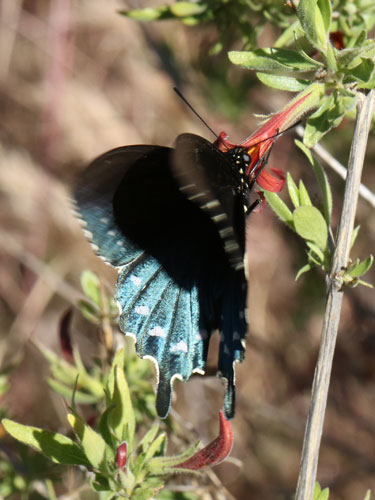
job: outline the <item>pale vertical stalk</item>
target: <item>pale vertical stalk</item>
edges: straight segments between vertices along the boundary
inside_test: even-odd
[[[340,316],[343,293],[342,286],[341,271],[348,263],[360,182],[371,119],[374,111],[375,91],[371,91],[366,97],[359,92],[358,96],[356,124],[350,153],[344,198],[331,274],[328,278],[328,292],[319,354],[314,376],[309,414],[306,426],[302,453],[300,473],[297,486],[296,500],[312,500],[316,476],[319,452],[332,365]]]

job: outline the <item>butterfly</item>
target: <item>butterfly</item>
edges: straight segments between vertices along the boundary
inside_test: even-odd
[[[218,360],[218,374],[227,381],[224,403],[224,412],[227,419],[233,418],[235,405],[235,382],[234,363],[242,361],[247,330],[246,311],[247,284],[244,265],[246,218],[255,205],[250,203],[249,196],[255,182],[259,180],[280,125],[290,111],[286,110],[283,115],[276,115],[261,129],[238,146],[227,141],[224,132],[212,143],[197,135],[187,133],[177,136],[174,148],[152,145],[135,145],[116,148],[96,158],[79,177],[74,196],[79,216],[96,253],[119,271],[115,297],[120,311],[119,325],[122,332],[135,338],[137,355],[154,361],[157,373],[156,409],[160,417],[165,418],[170,410],[173,379],[179,378],[186,382],[193,373],[204,373],[210,339],[216,329],[221,333]]]

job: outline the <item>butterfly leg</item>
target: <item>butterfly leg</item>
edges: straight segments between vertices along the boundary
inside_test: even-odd
[[[262,203],[262,199],[261,198],[257,198],[247,209],[246,214],[246,216],[248,216]]]

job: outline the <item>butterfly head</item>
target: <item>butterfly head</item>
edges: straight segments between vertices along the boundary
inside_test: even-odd
[[[251,188],[254,183],[260,174],[267,161],[270,152],[275,140],[275,137],[269,138],[251,145],[237,145],[229,142],[225,133],[226,132],[221,132],[215,144],[221,151],[229,156],[232,164],[237,174],[239,174],[241,184],[241,188]]]

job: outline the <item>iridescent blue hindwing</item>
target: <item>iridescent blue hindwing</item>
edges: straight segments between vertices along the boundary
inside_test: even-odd
[[[135,336],[137,354],[153,360],[156,365],[158,374],[157,407],[158,414],[163,417],[168,414],[171,398],[171,386],[173,378],[177,376],[186,382],[194,371],[204,372],[204,344],[199,327],[199,305],[196,286],[189,290],[185,290],[177,285],[165,271],[157,260],[149,256],[142,255],[135,263],[127,265],[120,272],[117,285],[116,298],[120,306],[120,328],[128,335]]]

